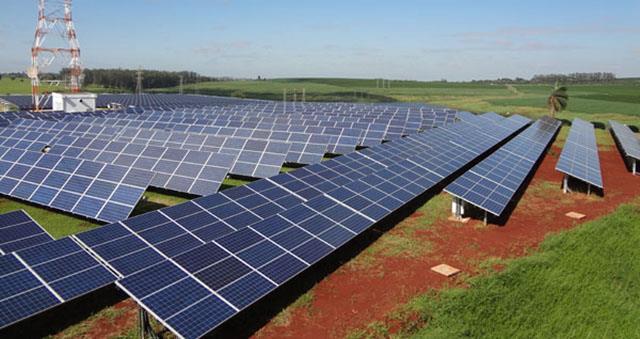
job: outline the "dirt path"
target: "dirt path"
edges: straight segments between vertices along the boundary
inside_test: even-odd
[[[514,86],[510,84],[507,84],[506,86],[508,90],[517,96],[522,96],[523,94]]]
[[[462,269],[465,275],[475,275],[481,270],[479,263],[492,258],[509,258],[524,255],[539,244],[547,234],[570,228],[577,223],[563,215],[571,210],[587,214],[585,221],[610,213],[620,204],[632,200],[640,191],[640,178],[634,178],[626,170],[617,149],[611,148],[600,152],[605,190],[604,198],[575,194],[563,195],[560,188],[561,174],[554,170],[560,150],[555,146],[544,159],[522,199],[504,227],[490,225],[485,227],[478,221],[463,225],[450,222],[445,219],[437,221],[431,228],[417,232],[416,236],[430,249],[427,254],[416,257],[403,256],[378,258],[372,263],[361,265],[350,263],[344,265],[313,288],[313,298],[306,307],[292,310],[289,321],[284,325],[271,322],[254,335],[259,338],[310,338],[343,337],[355,329],[363,328],[374,321],[382,321],[401,304],[430,289],[462,283],[454,279],[449,280],[431,272],[428,268],[444,262]],[[409,217],[386,235],[402,231],[415,218]]]

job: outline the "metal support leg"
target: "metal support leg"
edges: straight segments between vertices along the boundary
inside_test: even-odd
[[[452,204],[453,202],[454,218],[457,220],[461,220],[462,218],[462,209],[461,205],[462,201],[460,198],[454,197],[453,196]]]
[[[632,169],[633,175],[636,175],[636,171],[637,161],[638,160],[632,159]]]
[[[484,225],[486,226],[488,223],[488,214],[486,210],[484,212]]]
[[[590,195],[591,191],[591,184],[588,184],[588,193],[587,191],[588,195]]]
[[[139,311],[139,324],[140,338],[145,339],[145,338],[154,339],[158,339],[159,337],[154,331],[149,321],[149,317],[147,312],[142,308],[140,306]]]
[[[563,192],[565,195],[568,191],[568,176],[566,175],[564,175],[563,182]]]
[[[146,316],[146,312],[141,308],[139,308],[139,332],[140,338],[145,338],[146,332],[146,324],[145,320]]]

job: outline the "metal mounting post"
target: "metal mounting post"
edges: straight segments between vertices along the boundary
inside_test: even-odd
[[[488,223],[488,214],[486,210],[484,212],[484,225],[486,226]]]
[[[565,193],[565,195],[568,191],[568,176],[566,175],[564,175],[563,180],[563,193]]]
[[[147,312],[141,307],[139,307],[139,328],[140,338],[160,339],[158,335],[154,330],[149,320],[149,316]]]

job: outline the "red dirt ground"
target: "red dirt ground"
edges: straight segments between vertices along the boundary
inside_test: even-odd
[[[374,321],[382,321],[401,304],[430,289],[463,284],[462,279],[446,278],[430,271],[430,267],[443,263],[462,269],[466,276],[480,273],[479,263],[490,258],[510,258],[524,255],[529,251],[536,248],[547,234],[574,227],[577,222],[565,216],[566,212],[575,211],[588,215],[581,223],[612,212],[619,205],[633,199],[640,191],[640,178],[635,178],[626,170],[617,149],[612,147],[600,153],[605,191],[603,198],[576,193],[563,195],[559,186],[563,176],[554,170],[560,150],[554,146],[544,159],[516,209],[504,226],[484,225],[476,220],[464,225],[444,220],[437,221],[429,230],[418,233],[419,238],[432,244],[432,251],[420,258],[394,257],[376,258],[375,268],[357,269],[345,265],[313,287],[313,299],[310,306],[293,310],[288,325],[277,325],[272,321],[254,335],[259,338],[312,338],[343,337],[353,330],[362,328]],[[402,222],[411,222],[412,217]]]
[[[112,338],[121,336],[127,334],[128,330],[136,326],[137,326],[137,315],[138,309],[136,303],[131,299],[127,299],[114,305],[113,308],[114,312],[117,312],[115,317],[111,318],[105,317],[99,317],[92,322],[87,330],[77,336],[81,338]],[[63,332],[53,338],[70,337]]]

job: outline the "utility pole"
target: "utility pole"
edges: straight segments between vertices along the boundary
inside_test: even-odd
[[[142,83],[143,77],[143,72],[141,68],[140,67],[136,73],[136,89],[135,91],[137,95],[141,95],[143,91],[143,81]]]
[[[283,113],[286,113],[286,107],[287,93],[287,89],[285,89],[287,88],[283,89]]]
[[[69,72],[70,80],[69,87],[72,93],[80,92],[82,77],[82,69],[80,61],[80,48],[72,17],[72,0],[38,0],[38,18],[33,45],[31,51],[31,65],[26,73],[31,79],[33,110],[40,111],[42,103],[49,99],[40,94],[40,74],[57,59],[69,60],[64,66]]]

